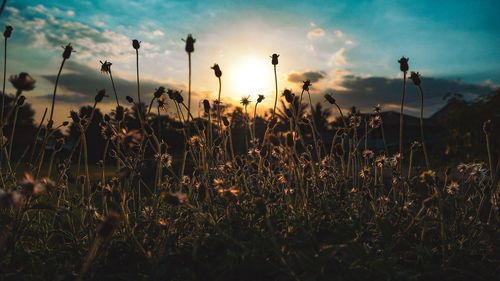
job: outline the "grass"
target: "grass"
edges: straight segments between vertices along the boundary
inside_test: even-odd
[[[252,133],[252,118],[245,116],[245,125],[253,136],[244,154],[234,154],[231,115],[221,112],[221,71],[216,63],[213,68],[219,82],[217,106],[205,105],[206,118],[193,118],[180,92],[170,90],[157,92],[158,109],[167,99],[178,115],[171,126],[184,135],[185,150],[172,156],[167,151],[169,140],[160,139],[152,123],[159,114],[137,111],[138,129],[125,130],[118,113],[105,118],[101,126],[107,137],[105,155],[98,166],[88,163],[87,131],[95,111],[104,96],[103,90],[98,93],[90,117],[72,114],[73,122],[78,125],[80,137],[64,161],[47,163],[44,149],[38,147],[32,161],[24,160],[15,175],[6,169],[11,158],[2,159],[0,205],[0,276],[5,280],[283,280],[457,280],[492,280],[499,274],[498,228],[500,192],[493,168],[489,124],[483,128],[487,143],[489,166],[478,163],[463,164],[457,167],[431,167],[426,171],[412,169],[413,154],[422,153],[412,147],[411,153],[403,153],[401,125],[399,154],[389,155],[387,151],[370,151],[363,147],[367,136],[382,125],[379,109],[373,116],[378,121],[360,131],[361,115],[356,109],[346,116],[330,94],[326,97],[332,108],[340,112],[342,121],[336,130],[329,148],[317,132],[312,104],[310,113],[303,110],[302,95],[306,90],[310,101],[309,81],[305,82],[300,98],[287,89],[282,117],[266,120],[266,131],[262,140]],[[50,123],[37,132],[46,144],[55,132]],[[138,99],[140,99],[138,57],[139,41],[134,40],[137,62]],[[65,50],[59,73],[72,50]],[[55,106],[57,86],[56,82],[49,121]],[[271,63],[276,73],[277,55],[273,55]],[[407,176],[402,174],[404,164],[409,167]],[[276,129],[277,125],[290,128],[283,132]],[[411,154],[409,164],[400,157]],[[51,177],[47,177],[49,166],[53,167]],[[404,85],[401,113],[404,107]]]

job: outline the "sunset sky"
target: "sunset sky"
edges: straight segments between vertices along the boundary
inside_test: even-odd
[[[210,67],[217,62],[222,70],[223,102],[237,104],[241,97],[249,95],[253,102],[259,93],[266,95],[265,106],[271,106],[274,98],[274,77],[270,54],[279,53],[278,82],[280,92],[286,87],[298,93],[302,80],[311,79],[313,86],[311,93],[315,101],[321,101],[325,91],[333,93],[339,104],[345,108],[355,105],[366,111],[379,102],[386,109],[396,108],[400,99],[401,75],[397,61],[402,55],[410,57],[410,69],[422,73],[422,86],[426,94],[426,115],[431,114],[443,104],[442,96],[447,92],[462,93],[469,97],[489,92],[500,83],[500,36],[499,1],[166,1],[155,0],[79,1],[9,1],[0,19],[2,25],[12,25],[15,31],[9,40],[7,76],[24,71],[30,73],[37,81],[36,90],[25,94],[39,116],[50,101],[55,76],[62,58],[62,46],[70,42],[76,50],[64,68],[56,101],[56,116],[60,122],[69,115],[69,109],[92,103],[97,90],[106,87],[111,95],[110,77],[100,73],[100,60],[110,60],[118,92],[122,100],[128,95],[135,97],[135,52],[131,44],[132,38],[142,41],[140,53],[141,88],[144,100],[150,101],[154,89],[159,86],[174,87],[186,91],[188,72],[187,57],[182,39],[190,32],[196,39],[193,66],[194,115],[198,115],[199,99],[216,99],[218,83]],[[417,91],[409,84],[407,104],[409,113],[414,113],[419,101]],[[111,96],[102,107],[106,111],[114,104]],[[9,83],[7,92],[14,92]]]

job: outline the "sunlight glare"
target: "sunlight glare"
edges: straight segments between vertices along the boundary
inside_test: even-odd
[[[233,80],[234,86],[238,93],[243,96],[247,95],[256,96],[263,93],[269,89],[270,82],[273,74],[268,70],[271,69],[270,64],[266,64],[262,58],[258,59],[258,58],[252,56],[248,56],[238,65],[236,66],[236,70],[235,75]]]

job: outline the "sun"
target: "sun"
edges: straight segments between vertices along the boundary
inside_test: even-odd
[[[239,64],[235,66],[235,72],[232,80],[233,86],[239,95],[243,96],[247,95],[256,96],[262,94],[268,91],[273,78],[270,63],[263,59],[253,56],[245,56]]]

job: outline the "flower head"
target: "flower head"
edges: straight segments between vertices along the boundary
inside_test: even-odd
[[[257,103],[261,103],[265,98],[265,96],[260,94],[258,96]]]
[[[324,95],[324,96],[326,100],[327,101],[331,104],[336,104],[336,101],[334,97],[333,99],[333,96],[327,93],[327,94]]]
[[[62,57],[65,59],[69,59],[71,55],[72,52],[74,51],[72,46],[71,43],[69,43],[64,47],[63,47],[64,49]]]
[[[207,113],[207,115],[210,111],[210,103],[206,98],[204,101],[203,99],[203,104],[205,113]]]
[[[159,88],[155,90],[154,95],[154,97],[158,99],[159,98],[166,92],[165,89],[165,87],[161,86]]]
[[[285,89],[283,93],[282,92],[282,96],[285,96],[285,98],[288,103],[292,103],[293,101],[294,95],[289,89]]]
[[[22,72],[18,75],[14,75],[10,76],[9,80],[14,87],[15,88],[19,91],[29,91],[34,89],[36,81],[27,73],[26,72]]]
[[[453,181],[446,187],[446,191],[451,195],[457,194],[457,193],[459,190],[459,184],[457,182]]]
[[[102,73],[106,73],[107,74],[111,72],[111,67],[112,63],[107,61],[101,62],[103,61],[100,61],[101,65],[101,71]]]
[[[402,57],[398,60],[398,62],[400,65],[400,69],[403,73],[404,72],[408,71],[409,67],[408,64],[409,58],[405,58],[404,56]]]
[[[101,89],[101,91],[100,89],[95,97],[95,101],[97,102],[101,102],[106,95],[106,89]]]
[[[374,113],[379,114],[381,112],[382,106],[381,108],[380,104],[377,104],[377,105],[373,107],[373,109]]]
[[[412,71],[410,75],[409,79],[411,79],[416,86],[419,86],[421,83],[420,76],[419,72],[414,72]]]
[[[132,40],[132,45],[134,49],[138,50],[140,48],[140,44],[142,42],[137,40],[137,39],[133,39],[135,40]]]
[[[4,33],[4,37],[6,38],[10,38],[11,34],[12,34],[13,28],[12,26],[6,26]]]
[[[278,63],[278,59],[279,55],[278,54],[274,54],[270,57],[272,58],[272,63],[273,65],[277,65]]]
[[[244,106],[248,106],[250,102],[250,100],[249,96],[245,97],[242,97],[240,103]]]
[[[222,73],[218,64],[213,64],[215,65],[210,68],[214,70],[214,73],[217,78],[220,78],[222,75]]]
[[[310,80],[305,80],[307,81],[303,81],[303,84],[302,89],[305,91],[309,91],[309,86],[310,88],[311,84]]]
[[[188,34],[187,38],[185,39],[186,40],[182,39],[186,44],[185,49],[187,53],[191,53],[194,52],[194,44],[196,41],[197,40],[193,38],[191,34]]]

